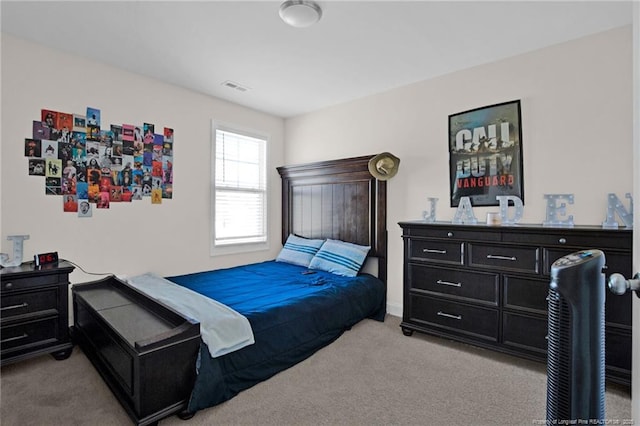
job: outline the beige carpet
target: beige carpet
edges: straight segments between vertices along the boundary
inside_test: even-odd
[[[239,425],[526,425],[545,424],[546,365],[423,335],[403,336],[396,317],[388,316],[385,323],[365,320],[307,360],[240,394],[233,399],[216,407],[200,411],[188,422],[174,416],[161,421],[160,426]],[[1,372],[1,426],[54,425],[125,425],[133,424],[79,348],[75,348],[72,357],[62,362],[46,356],[4,367]],[[611,424],[629,419],[631,411],[630,393],[626,388],[607,384],[607,417]]]

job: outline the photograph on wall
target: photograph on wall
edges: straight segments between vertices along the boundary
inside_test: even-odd
[[[73,129],[71,130],[78,132],[85,132],[86,130],[86,116],[81,115],[77,114],[73,114]]]
[[[40,158],[32,158],[34,159],[29,159],[29,175],[38,176],[45,176],[45,160]]]
[[[56,125],[57,121],[57,111],[50,110],[46,109],[42,109],[41,112],[41,119],[44,125],[50,129],[54,129]]]
[[[73,115],[68,113],[58,112],[56,128],[65,134],[67,134],[72,131],[74,126],[74,122]]]
[[[68,194],[64,194],[63,201],[64,199],[63,206],[63,211],[66,212],[77,212],[78,210],[78,206],[77,199],[76,195]]]
[[[86,182],[78,182],[76,187],[76,191],[78,199],[88,200],[89,196],[88,189],[88,183]]]
[[[110,195],[109,191],[103,191],[101,190],[96,204],[96,208],[99,209],[109,209],[110,207]]]
[[[46,158],[46,165],[45,176],[49,177],[62,178],[62,160],[56,159]]]
[[[473,206],[499,206],[496,196],[510,195],[519,197],[524,203],[522,163],[522,137],[520,100],[487,106],[449,115],[450,192],[450,207],[457,207],[462,197],[469,197]]]
[[[45,180],[45,194],[48,195],[61,195],[61,178],[51,177],[46,177]]]
[[[101,112],[100,110],[95,108],[87,107],[86,118],[86,123],[87,127],[92,127],[97,128],[99,129],[101,125]]]
[[[159,189],[152,189],[151,194],[151,200],[152,204],[161,204],[162,202],[162,190],[158,188]]]
[[[39,121],[33,121],[33,131],[32,133],[33,139],[40,139],[38,140],[46,139],[50,139],[50,129],[43,122]]]
[[[162,182],[161,186],[162,192],[162,198],[171,199],[173,196],[173,190],[172,186],[173,180],[173,153],[174,131],[172,128],[165,127],[163,131],[164,139],[162,149]]]
[[[41,157],[41,140],[37,139],[25,139],[25,156],[28,157],[34,157],[38,158]]]
[[[42,149],[42,153],[44,158],[58,158],[58,143],[57,141],[47,140],[43,140],[41,145]]]
[[[72,134],[71,144],[72,148],[72,155],[74,162],[79,163],[84,161],[86,157],[86,132],[78,132],[74,131]]]
[[[78,213],[78,217],[91,217],[92,215],[92,211],[90,203],[86,200],[79,200]]]

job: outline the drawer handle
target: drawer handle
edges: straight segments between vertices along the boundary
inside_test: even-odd
[[[460,320],[462,319],[462,315],[455,315],[447,313],[440,311],[438,311],[436,315],[441,316],[453,319]]]
[[[448,232],[447,235],[449,237],[453,237],[454,235],[454,233],[452,232]]]
[[[1,340],[0,343],[1,344],[3,344],[9,342],[23,339],[28,337],[28,334],[24,333],[20,336],[18,336]]]
[[[16,305],[6,306],[8,307],[2,307],[0,310],[1,311],[16,309],[23,308],[28,306],[28,303],[24,302],[24,303]]]
[[[514,256],[508,257],[509,256],[492,255],[491,254],[487,255],[488,260],[489,259],[493,259],[504,260],[515,261],[518,259]]]
[[[437,280],[437,284],[450,286],[457,287],[461,287],[462,284],[461,283],[457,283],[440,280]]]
[[[433,253],[442,254],[446,254],[447,252],[446,250],[430,249],[422,249],[423,253]]]
[[[561,238],[558,240],[560,244],[566,244],[567,240],[565,238]]]
[[[10,283],[6,283],[5,286],[6,289],[11,289],[13,287],[13,283],[9,282]]]

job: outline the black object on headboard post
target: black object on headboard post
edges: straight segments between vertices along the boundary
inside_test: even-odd
[[[371,246],[370,256],[379,258],[378,267],[378,277],[386,284],[387,272],[386,181],[377,180],[369,173],[368,162],[374,155],[278,167],[277,169],[282,179],[282,241],[283,245],[290,233],[309,238],[332,238],[363,245]]]

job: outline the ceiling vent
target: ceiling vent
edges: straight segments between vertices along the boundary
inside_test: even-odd
[[[223,81],[222,85],[227,87],[241,92],[245,92],[249,90],[249,88],[238,83],[228,80],[224,82]]]

